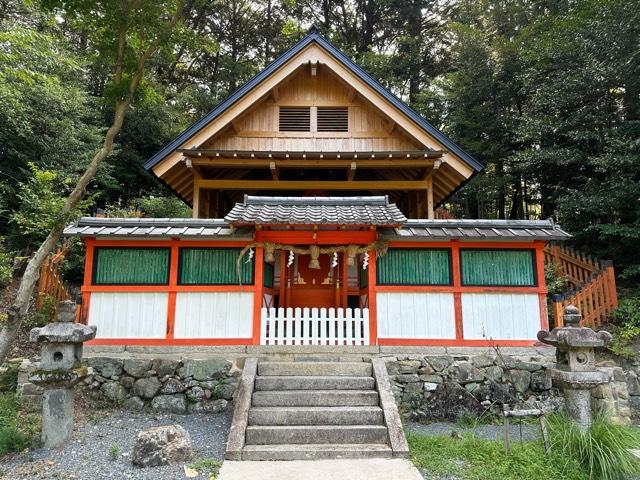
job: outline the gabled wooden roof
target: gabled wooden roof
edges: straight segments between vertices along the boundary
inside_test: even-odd
[[[398,111],[441,145],[450,153],[464,162],[476,173],[483,169],[483,165],[389,91],[370,75],[321,35],[312,27],[307,35],[295,44],[277,59],[228,97],[202,118],[190,126],[171,142],[147,161],[143,167],[148,170],[153,168],[178,149],[185,146],[186,142],[223,114],[297,55],[312,44],[316,44],[394,107]]]

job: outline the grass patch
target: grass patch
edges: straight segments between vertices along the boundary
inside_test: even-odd
[[[198,459],[189,464],[189,468],[195,470],[201,474],[207,474],[210,479],[215,479],[222,465],[222,462],[216,460],[210,459]]]
[[[39,422],[37,414],[28,414],[20,411],[19,407],[19,403],[15,394],[11,393],[2,393],[0,396],[0,456],[10,452],[18,452],[32,445],[35,436],[39,430]]]
[[[410,447],[411,457],[416,466],[434,476],[447,478],[453,476],[466,480],[529,480],[534,478],[562,480],[585,480],[589,478],[578,465],[570,460],[558,461],[557,455],[546,457],[540,442],[513,443],[510,455],[506,453],[502,442],[480,439],[470,434],[463,434],[461,439],[444,436],[426,436],[408,432],[407,437]]]
[[[581,432],[576,425],[563,414],[555,414],[548,417],[548,425],[552,451],[556,452],[564,458],[571,458],[579,463],[590,479],[607,480],[619,480],[640,475],[640,459],[630,453],[629,449],[640,449],[640,430],[634,427],[630,427],[613,424],[601,416],[596,416],[590,430],[585,433]]]

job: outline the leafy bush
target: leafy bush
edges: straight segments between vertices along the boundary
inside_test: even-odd
[[[10,393],[0,394],[0,455],[10,452],[15,452],[20,451],[28,447],[32,442],[30,435],[21,428],[17,413],[18,407],[15,395]]]
[[[637,449],[640,444],[640,431],[636,428],[613,424],[600,415],[596,416],[593,425],[588,431],[583,433],[574,422],[569,419],[566,415],[557,413],[549,416],[547,420],[551,450],[560,459],[572,459],[578,463],[591,480],[620,480],[640,474],[640,460],[634,454],[630,453],[629,449]]]
[[[159,197],[149,196],[134,199],[125,205],[113,205],[107,206],[107,212],[110,217],[122,217],[126,218],[135,217],[137,208],[141,210],[144,217],[155,218],[184,218],[189,217],[189,211],[187,206],[181,200],[174,196],[168,197]]]
[[[0,237],[0,288],[7,286],[11,281],[13,277],[13,253],[5,250],[5,243],[4,238]]]
[[[547,287],[549,296],[560,294],[564,293],[567,289],[569,285],[569,280],[566,275],[562,275],[558,265],[551,263],[545,265],[545,283]]]
[[[615,354],[628,359],[634,359],[637,351],[633,348],[633,344],[640,339],[640,297],[630,297],[620,301],[618,308],[612,314],[611,318],[614,324],[611,330],[613,337],[609,349]]]

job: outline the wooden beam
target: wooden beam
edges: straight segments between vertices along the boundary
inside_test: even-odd
[[[192,159],[193,165],[220,168],[270,168],[272,161],[279,169],[288,168],[302,168],[317,169],[350,168],[352,160],[348,158],[334,159],[301,159],[291,158],[287,159],[251,158],[241,158],[196,158]],[[412,159],[402,158],[365,158],[362,159],[358,158],[357,165],[359,169],[379,169],[383,168],[402,169],[432,168],[434,160],[432,159],[416,158]]]
[[[184,161],[187,168],[192,174],[194,178],[201,179],[202,175],[198,166],[197,165],[193,165],[193,163],[192,159],[186,158],[185,156]]]
[[[194,180],[193,192],[192,211],[192,218],[196,219],[199,218],[200,198],[200,187],[199,183],[203,180]]]
[[[427,181],[426,201],[427,205],[426,204],[427,210],[427,219],[434,219],[434,208],[433,185],[433,179],[430,177]]]
[[[352,182],[354,178],[356,171],[357,166],[356,162],[351,162],[351,164],[348,172],[347,179],[348,182]]]
[[[420,181],[405,181],[401,180],[379,181],[329,181],[267,180],[210,180],[205,179],[195,181],[199,189],[234,190],[344,190],[348,191],[365,190],[377,191],[394,190],[420,190],[424,191],[427,187],[426,182]]]
[[[278,181],[279,179],[279,174],[277,166],[275,162],[273,161],[271,161],[269,165],[269,167],[272,177],[274,181]]]

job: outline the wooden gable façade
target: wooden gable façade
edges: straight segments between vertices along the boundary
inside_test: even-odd
[[[316,32],[312,31],[277,60],[152,158],[145,166],[174,190],[180,197],[193,206],[194,217],[221,218],[246,194],[327,195],[386,194],[411,218],[432,218],[434,209],[474,174],[481,170],[481,165],[385,89]]]

